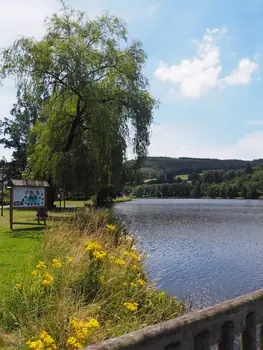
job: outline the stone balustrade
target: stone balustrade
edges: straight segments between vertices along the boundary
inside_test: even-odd
[[[234,349],[234,339],[240,336],[240,349],[249,350],[263,349],[263,289],[250,293],[208,308],[192,312],[172,320],[163,322],[119,337],[108,340],[100,344],[87,346],[84,350],[188,350],[207,350],[216,344],[218,350],[230,350]]]

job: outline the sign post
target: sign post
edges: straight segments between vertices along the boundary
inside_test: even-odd
[[[13,209],[20,209],[39,210],[37,215],[39,224],[40,217],[44,219],[44,224],[46,224],[47,210],[47,189],[49,186],[48,182],[42,181],[18,180],[11,180],[10,199],[10,229],[13,230],[13,226],[15,223],[13,219]],[[23,224],[22,222],[18,224]]]

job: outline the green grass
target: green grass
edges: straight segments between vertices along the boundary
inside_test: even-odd
[[[25,222],[25,225],[15,225],[13,232],[9,228],[9,210],[5,209],[4,212],[4,217],[0,217],[0,298],[7,294],[10,288],[14,288],[14,285],[26,274],[31,271],[32,265],[40,246],[43,233],[43,226],[33,226],[27,224],[31,223],[36,223],[35,218],[35,211],[20,211],[14,210],[14,221]]]
[[[80,201],[76,200],[75,201],[73,200],[66,200],[66,206],[70,207],[83,208],[85,204],[89,202],[89,200],[84,201],[82,200],[78,200]],[[58,207],[60,207],[60,201],[55,201],[54,204]],[[61,204],[62,206],[62,208],[64,204],[63,200]]]
[[[41,243],[41,239],[43,235],[43,231],[37,230],[19,229],[13,232],[7,229],[0,229],[0,298],[7,296],[9,290],[14,288],[16,283],[19,283],[22,278],[32,270],[32,266],[34,266]]]
[[[187,174],[181,174],[183,175],[178,175],[174,178],[178,179],[176,178],[181,178],[183,180],[187,180],[189,175]]]
[[[14,229],[12,232],[9,227],[9,209],[4,209],[4,217],[0,217],[0,298],[6,296],[10,288],[14,288],[15,284],[19,282],[26,275],[32,271],[38,256],[44,231],[43,225],[37,225],[36,215],[36,211],[32,210],[14,210],[13,219],[14,217],[14,222],[18,222],[25,223],[22,225],[14,225]],[[54,213],[54,215],[61,215],[61,213]],[[50,225],[55,225],[55,223],[51,223]]]
[[[113,203],[123,203],[128,201],[132,201],[133,197],[132,199],[132,196],[128,196],[130,197],[118,197],[114,199],[113,198]]]

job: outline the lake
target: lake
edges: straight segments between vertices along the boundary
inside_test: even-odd
[[[154,281],[156,285],[179,298],[190,296],[195,307],[208,306],[258,289],[263,287],[263,201],[255,200],[213,200],[191,199],[137,199],[130,202],[115,205],[115,210],[127,223],[130,232],[139,238],[138,242],[140,246],[148,255],[145,264],[150,279]]]

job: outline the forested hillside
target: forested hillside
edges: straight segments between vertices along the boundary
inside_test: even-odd
[[[147,157],[145,162],[141,168],[140,171],[144,179],[156,178],[162,175],[172,175],[174,176],[183,174],[200,173],[207,170],[224,170],[224,171],[241,169],[246,167],[247,161],[241,160],[232,159],[228,160],[193,158],[179,157],[181,158],[159,157]],[[251,166],[256,166],[263,163],[263,159],[257,159],[250,162]]]
[[[124,190],[126,193],[131,194],[137,197],[157,197],[200,198],[233,198],[256,199],[263,197],[263,164],[252,168],[249,162],[244,169],[224,171],[225,170],[211,170],[203,172],[201,175],[197,173],[190,174],[187,180],[183,180],[179,178],[173,180],[169,182],[161,183],[157,179],[146,184],[135,187],[126,186]]]

